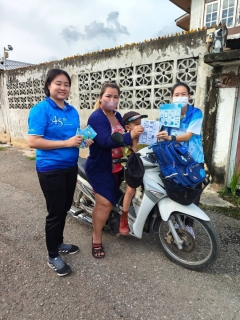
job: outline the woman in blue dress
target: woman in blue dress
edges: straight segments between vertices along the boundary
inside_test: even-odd
[[[143,128],[141,125],[137,126],[129,133],[122,133],[124,132],[122,125],[122,118],[119,112],[116,111],[118,105],[120,94],[120,89],[116,83],[105,83],[102,88],[98,99],[94,107],[94,111],[89,118],[88,123],[97,133],[93,143],[90,147],[90,153],[85,165],[85,169],[87,177],[95,193],[95,198],[96,202],[93,211],[93,226],[92,249],[92,256],[98,259],[104,258],[105,254],[102,244],[102,230],[106,222],[111,211],[112,207],[116,205],[117,197],[117,187],[116,178],[118,175],[118,168],[112,168],[112,157],[121,157],[121,153],[120,146],[114,143],[110,138],[112,133],[117,131],[123,134],[124,144],[128,145],[132,145],[132,139],[137,137],[143,132]],[[111,152],[113,148],[115,152]]]

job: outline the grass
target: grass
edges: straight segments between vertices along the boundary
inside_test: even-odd
[[[239,207],[239,212],[240,210],[240,190],[234,189],[234,193],[232,189],[233,188],[224,188],[224,189],[218,192],[221,198],[229,202],[234,205],[234,206]]]
[[[36,159],[36,157],[27,157],[28,160],[32,161]]]
[[[218,192],[220,197],[224,200],[227,201],[233,205],[235,207],[228,207],[210,206],[201,204],[200,206],[202,210],[210,210],[227,216],[240,220],[240,190],[235,190],[235,194],[233,194],[231,188],[225,188]]]
[[[6,149],[6,147],[1,147],[0,145],[0,151],[5,151]]]
[[[236,165],[230,182],[230,187],[232,195],[235,196],[239,186],[240,180],[240,169],[237,168],[240,168],[240,160],[237,165],[236,163]]]

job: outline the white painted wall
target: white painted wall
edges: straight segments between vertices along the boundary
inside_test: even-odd
[[[190,30],[193,29],[203,28],[204,11],[204,7],[205,1],[203,0],[192,0],[191,3],[191,13],[190,26]]]
[[[238,97],[237,99],[235,117],[234,122],[234,126],[232,138],[231,152],[230,157],[228,174],[227,181],[229,185],[231,180],[235,169],[236,163],[236,156],[238,144],[238,138],[240,126],[240,92],[238,87],[237,92]]]
[[[229,159],[231,148],[231,144],[233,127],[235,114],[235,98],[236,88],[219,88],[219,100],[217,117],[216,121],[215,136],[215,143],[213,153],[213,162],[215,166],[220,168],[225,167],[226,173],[228,170]]]
[[[231,178],[232,168],[235,163],[235,155],[236,157],[238,131],[240,123],[240,98],[238,98],[238,88],[219,88],[219,99],[215,131],[215,142],[213,152],[213,159],[212,159],[214,166],[220,168],[225,167],[226,176],[225,177],[225,183],[229,184]],[[233,72],[238,75],[238,66],[230,66],[226,67],[222,70],[222,73],[228,73]]]

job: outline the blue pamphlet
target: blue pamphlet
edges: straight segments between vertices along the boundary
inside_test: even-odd
[[[181,105],[179,104],[161,104],[159,107],[159,121],[162,126],[172,127],[179,128],[180,126],[181,107]]]
[[[86,140],[91,139],[89,140],[93,140],[97,134],[94,130],[89,124],[85,129],[78,128],[76,132],[76,135],[79,135],[83,137],[83,140],[80,146],[78,147],[82,148],[85,148],[86,146]]]

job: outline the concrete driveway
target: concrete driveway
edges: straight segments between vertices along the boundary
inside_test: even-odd
[[[37,180],[34,161],[29,160],[24,150],[16,148],[8,148],[0,153],[0,266],[1,270],[0,281],[1,302],[0,307],[0,319],[18,320],[29,319],[125,319],[172,319],[176,320],[201,319],[213,319],[236,320],[240,318],[240,221],[207,211],[221,239],[221,250],[218,260],[212,267],[201,273],[186,270],[170,262],[164,255],[151,235],[145,235],[141,240],[129,237],[118,238],[105,232],[103,238],[106,254],[106,259],[98,261],[91,256],[91,228],[68,217],[65,232],[65,241],[80,245],[80,253],[64,258],[73,268],[73,274],[63,278],[58,277],[47,265],[47,254],[45,246],[44,223],[46,212],[45,203]]]

